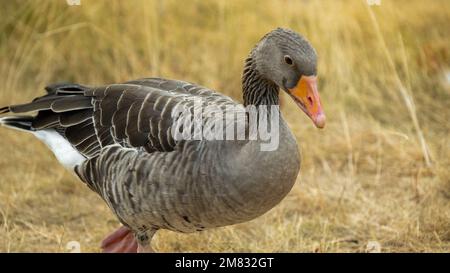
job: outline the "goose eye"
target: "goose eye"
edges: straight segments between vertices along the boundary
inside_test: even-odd
[[[285,55],[284,58],[284,62],[285,60],[286,64],[291,65],[293,65],[293,61],[291,57],[289,55]]]

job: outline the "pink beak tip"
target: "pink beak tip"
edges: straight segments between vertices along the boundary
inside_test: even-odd
[[[324,113],[319,113],[318,115],[313,118],[313,121],[316,127],[319,128],[324,128],[326,121],[326,117]]]

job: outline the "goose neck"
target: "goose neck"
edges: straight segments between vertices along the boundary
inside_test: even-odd
[[[277,85],[260,74],[256,68],[256,64],[252,55],[251,55],[246,59],[242,79],[242,86],[243,92],[244,106],[252,105],[256,106],[265,105],[269,106],[274,105],[279,105],[279,89]]]

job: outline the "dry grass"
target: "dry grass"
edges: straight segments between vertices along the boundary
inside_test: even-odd
[[[363,252],[369,241],[379,241],[383,252],[450,252],[450,83],[445,81],[444,73],[450,70],[450,4],[446,1],[396,1],[382,0],[381,6],[369,8],[365,1],[191,1],[82,1],[82,6],[67,6],[64,1],[1,1],[0,6],[0,75],[1,105],[26,101],[42,93],[46,83],[65,80],[91,84],[110,83],[145,76],[160,76],[190,80],[240,98],[240,75],[244,58],[255,42],[265,33],[278,26],[286,26],[303,33],[313,43],[320,57],[319,71],[321,96],[328,116],[327,128],[322,131],[316,130],[303,114],[285,97],[283,111],[297,137],[302,150],[302,170],[294,189],[281,204],[259,219],[244,224],[188,235],[162,231],[156,236],[155,247],[158,251],[345,252]],[[99,198],[57,164],[47,149],[29,135],[0,128],[0,173],[0,252],[64,252],[66,243],[73,240],[79,241],[83,251],[98,251],[99,241],[119,224]]]

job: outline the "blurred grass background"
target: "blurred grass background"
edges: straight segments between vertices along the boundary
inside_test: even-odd
[[[365,0],[332,1],[328,0],[231,1],[81,0],[81,6],[70,6],[63,0],[0,0],[0,105],[24,102],[44,93],[45,84],[61,81],[73,81],[92,85],[119,82],[141,77],[159,76],[197,82],[241,100],[241,74],[243,61],[254,44],[266,33],[279,26],[288,27],[306,36],[317,50],[319,57],[319,88],[328,119],[326,130],[316,130],[308,119],[287,97],[283,98],[283,112],[296,136],[302,152],[302,169],[294,189],[281,204],[262,217],[248,223],[192,234],[178,234],[164,230],[157,235],[154,246],[158,252],[190,251],[365,252],[372,241],[379,243],[381,251],[398,252],[450,252],[450,3],[445,0],[382,0],[380,6],[369,6]],[[60,166],[44,145],[25,133],[0,128],[0,233],[0,252],[64,252],[69,241],[79,241],[83,252],[99,251],[99,243],[103,237],[117,227],[118,223],[99,198]]]

